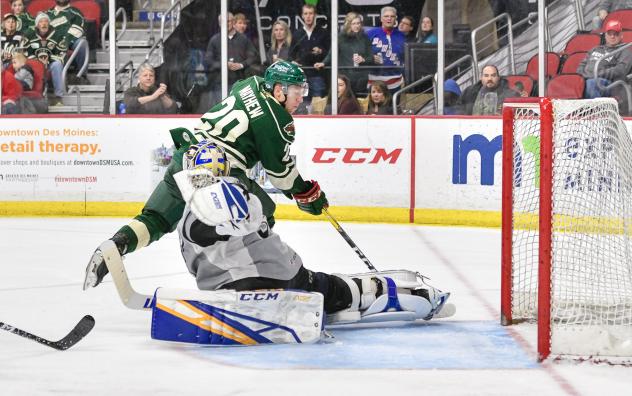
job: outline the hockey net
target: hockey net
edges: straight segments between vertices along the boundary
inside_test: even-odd
[[[534,98],[505,104],[503,112],[503,203],[501,321],[506,325],[523,321],[537,322],[538,332],[538,354],[541,361],[550,355],[565,356],[599,357],[613,362],[621,359],[615,357],[632,357],[632,249],[631,245],[632,195],[632,140],[619,114],[616,101],[608,98],[589,100],[554,100],[546,98]]]

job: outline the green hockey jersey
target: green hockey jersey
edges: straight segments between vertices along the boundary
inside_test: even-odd
[[[44,54],[48,57],[49,62],[58,61],[64,63],[68,47],[66,42],[62,33],[52,29],[47,36],[43,37],[39,35],[37,30],[30,29],[23,35],[21,47],[25,48],[25,53],[28,58],[38,58]]]
[[[201,117],[201,122],[192,132],[180,127],[171,131],[176,151],[163,179],[155,189],[141,212],[129,226],[125,226],[119,231],[127,234],[130,240],[128,253],[157,240],[165,234],[174,230],[183,214],[185,204],[175,181],[173,175],[182,170],[182,156],[190,145],[205,139],[213,141],[226,150],[228,159],[231,163],[231,175],[240,179],[251,193],[255,194],[261,201],[270,226],[274,225],[274,216],[275,204],[267,194],[257,183],[246,176],[246,171],[261,162],[273,185],[288,195],[305,191],[309,186],[300,175],[290,154],[290,146],[294,139],[294,119],[275,98],[262,88],[263,79],[256,76],[237,82],[233,87],[228,97],[214,106]]]
[[[57,31],[64,36],[69,47],[78,39],[84,36],[84,19],[82,14],[77,8],[69,6],[60,10],[56,10],[54,6],[46,12],[50,19],[50,25]]]

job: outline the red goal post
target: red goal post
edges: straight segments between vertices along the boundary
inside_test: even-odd
[[[537,338],[538,356],[541,361],[553,354],[558,356],[625,357],[632,355],[632,140],[618,112],[617,102],[609,98],[586,100],[559,100],[548,98],[518,98],[505,102],[503,109],[501,323],[507,325],[524,321],[537,323]]]

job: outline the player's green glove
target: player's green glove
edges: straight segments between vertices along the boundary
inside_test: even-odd
[[[324,192],[321,191],[319,185],[316,181],[306,181],[308,187],[305,192],[294,194],[293,196],[296,201],[299,208],[304,211],[313,215],[321,215],[323,208],[328,207],[328,202]]]

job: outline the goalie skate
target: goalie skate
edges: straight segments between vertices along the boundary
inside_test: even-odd
[[[425,283],[424,278],[421,274],[406,270],[394,270],[345,275],[341,274],[333,274],[346,281],[352,292],[352,305],[347,309],[328,316],[327,324],[332,325],[356,323],[365,323],[395,321],[412,321],[420,319],[429,320],[435,317],[444,317],[451,316],[456,312],[453,304],[445,304],[451,293],[445,293]]]

